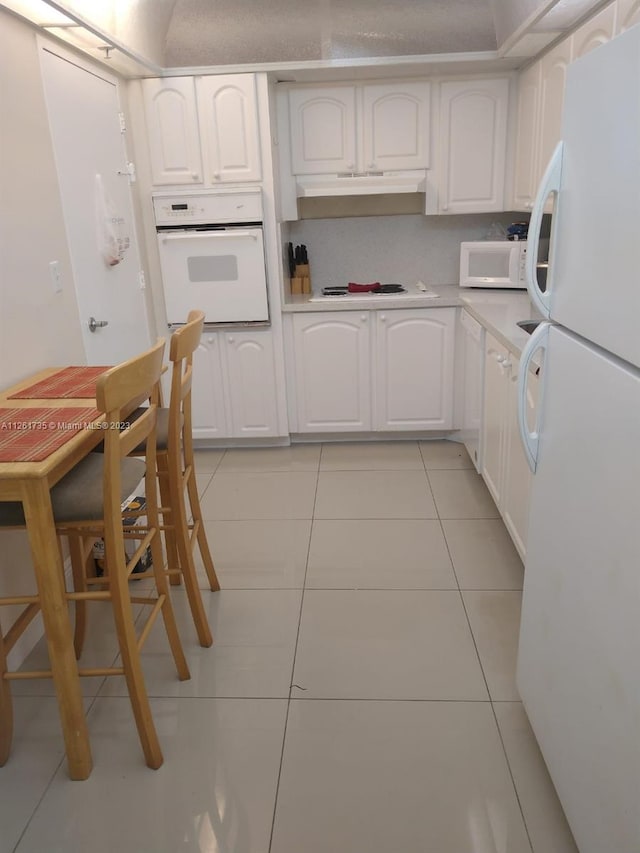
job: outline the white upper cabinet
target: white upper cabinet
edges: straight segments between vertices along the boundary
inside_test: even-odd
[[[356,163],[355,88],[350,86],[292,89],[289,94],[292,162],[292,174],[327,174],[354,171]]]
[[[261,177],[260,148],[257,103],[254,75],[248,74],[197,77],[196,82],[198,109],[202,139],[205,174],[205,182],[213,185],[226,182],[260,181]]]
[[[562,114],[567,69],[571,61],[571,38],[567,38],[554,48],[541,59],[540,119],[539,126],[539,145],[537,171],[538,181],[542,177],[553,152],[560,138]]]
[[[612,3],[590,19],[572,34],[572,61],[585,55],[593,49],[611,40],[614,34],[616,12],[615,3]]]
[[[175,77],[166,79],[152,78],[142,80],[142,87],[149,144],[152,178],[154,185],[191,184],[201,184],[203,179],[198,120],[196,107],[194,77]]]
[[[289,107],[292,175],[377,171],[425,169],[429,164],[429,136],[430,84],[424,80],[405,83],[302,87],[289,90]]]
[[[440,119],[441,163],[439,199],[439,210],[444,213],[466,213],[504,210],[504,189],[509,79],[489,79],[460,82],[444,82],[441,86]]]
[[[430,98],[430,84],[421,81],[399,85],[395,84],[365,85],[362,90],[363,102],[363,125],[364,169],[374,171],[425,169],[429,166],[430,136],[429,132]]]
[[[620,33],[625,31],[636,24],[640,23],[640,0],[617,0],[616,4],[617,8],[616,33]]]
[[[518,104],[517,113],[514,194],[514,209],[519,210],[526,210],[532,207],[538,185],[537,154],[539,104],[541,73],[540,63],[536,63],[521,73],[518,84]]]

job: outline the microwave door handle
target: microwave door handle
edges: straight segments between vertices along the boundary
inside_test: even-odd
[[[509,265],[509,282],[508,286],[517,286],[519,279],[519,269],[520,247],[519,242],[507,244],[510,246]]]
[[[563,154],[563,144],[561,140],[557,145],[546,169],[536,195],[531,214],[528,233],[528,245],[525,263],[525,280],[532,303],[545,318],[550,318],[550,308],[552,276],[552,267],[549,265],[545,292],[541,291],[538,283],[536,266],[538,254],[543,213],[548,198],[551,193],[556,193],[556,205],[553,216],[554,231],[557,224],[558,214],[557,200],[561,182]]]

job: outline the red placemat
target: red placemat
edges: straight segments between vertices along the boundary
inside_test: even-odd
[[[83,408],[44,407],[40,408],[0,408],[0,462],[23,462],[40,461],[48,457],[81,430],[92,427],[99,414],[98,410],[92,407]]]
[[[96,391],[96,382],[99,376],[110,368],[106,366],[69,366],[26,388],[9,396],[7,399],[70,398],[94,398]]]

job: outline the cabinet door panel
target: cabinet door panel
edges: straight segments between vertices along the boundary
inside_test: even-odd
[[[440,208],[442,212],[456,213],[504,210],[504,165],[506,153],[507,116],[509,81],[504,79],[481,81],[443,83],[441,87],[441,111],[443,175]]]
[[[484,403],[482,434],[482,474],[486,484],[498,508],[502,508],[504,426],[506,411],[506,385],[507,377],[504,366],[508,358],[508,351],[492,337],[487,334],[485,348]]]
[[[508,385],[505,433],[505,468],[503,502],[503,519],[523,562],[525,558],[529,508],[529,500],[532,483],[532,475],[522,447],[517,419],[517,379],[518,363],[514,359],[511,367]],[[527,416],[529,425],[534,428],[537,397],[538,381],[532,373],[528,382]]]
[[[225,412],[223,385],[224,386],[220,336],[216,334],[206,334],[202,339],[198,349],[194,352],[193,365],[192,408],[193,434],[194,438],[222,438],[230,435]]]
[[[261,175],[260,150],[257,105],[254,76],[249,74],[199,77],[197,81],[198,104],[204,148],[206,181],[213,184],[243,181],[260,181]]]
[[[602,44],[606,43],[613,37],[615,20],[615,3],[612,3],[590,19],[572,34],[572,61],[576,60]]]
[[[364,170],[426,169],[429,165],[429,132],[430,86],[426,81],[403,84],[366,85],[363,90]]]
[[[202,166],[194,81],[191,76],[163,79],[153,78],[142,80],[142,87],[149,145],[153,185],[197,184],[202,182]]]
[[[355,87],[319,87],[290,90],[289,96],[293,174],[328,174],[353,171],[356,165]]]
[[[375,428],[384,430],[449,429],[452,425],[453,391],[453,357],[455,309],[420,310],[376,312],[376,411]]]
[[[541,178],[560,138],[562,114],[567,69],[571,60],[571,39],[567,38],[542,58],[541,65],[540,136],[537,176],[537,184]]]
[[[300,432],[341,431],[358,431],[371,429],[371,378],[369,344],[369,313],[333,312],[306,316],[299,314],[294,317],[295,376],[298,413],[298,428]]]
[[[620,33],[625,31],[636,24],[640,23],[640,0],[617,0],[617,10],[616,33]]]
[[[517,137],[516,148],[514,190],[514,205],[516,210],[530,210],[537,190],[537,142],[541,68],[540,63],[536,63],[520,75],[518,87]]]
[[[269,436],[277,434],[277,404],[272,333],[268,331],[262,332],[235,332],[226,335],[226,355],[229,383],[229,394],[233,435],[237,437],[250,436]]]

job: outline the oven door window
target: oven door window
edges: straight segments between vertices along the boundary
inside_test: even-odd
[[[238,281],[238,261],[235,255],[199,255],[187,257],[187,265],[189,281],[196,282]]]

